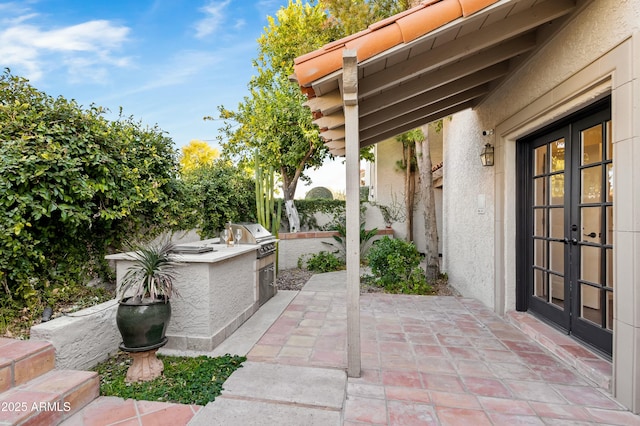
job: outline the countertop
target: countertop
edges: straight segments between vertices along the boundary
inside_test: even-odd
[[[176,253],[178,260],[187,263],[214,263],[240,255],[250,252],[254,252],[258,249],[259,245],[253,244],[242,244],[231,246],[219,243],[219,238],[186,243],[178,244],[179,247],[212,247],[213,251],[201,253]],[[125,252],[105,256],[106,260],[132,260],[132,256],[133,252]]]

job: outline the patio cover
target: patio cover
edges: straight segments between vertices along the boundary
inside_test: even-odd
[[[361,374],[359,294],[359,150],[425,124],[478,105],[489,95],[500,88],[502,82],[511,73],[527,64],[527,59],[560,29],[573,12],[593,0],[425,0],[417,6],[372,25],[365,30],[295,59],[292,80],[297,82],[308,98],[306,105],[310,108],[327,146],[333,154],[346,157],[346,198],[347,336],[348,376],[357,378]]]
[[[342,53],[346,50],[355,50],[357,58],[357,95],[360,147],[365,147],[468,108],[476,106],[492,93],[500,88],[500,84],[508,75],[526,64],[526,60],[562,27],[573,11],[583,6],[591,0],[426,0],[411,9],[374,24],[365,30],[329,44],[315,51],[296,58],[292,78],[308,96],[307,106],[311,109],[327,146],[334,155],[345,155],[345,126]]]

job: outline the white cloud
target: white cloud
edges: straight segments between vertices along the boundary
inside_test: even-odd
[[[235,30],[239,30],[245,27],[246,25],[246,21],[243,19],[238,19],[235,23],[234,28]]]
[[[231,1],[227,0],[220,2],[214,1],[209,1],[209,3],[200,9],[206,16],[195,24],[196,34],[196,38],[203,38],[213,33],[223,24],[225,17],[224,11]]]
[[[123,26],[114,26],[109,21],[103,20],[92,20],[84,23],[50,31],[38,32],[32,40],[33,45],[37,47],[53,50],[68,51],[102,51],[117,48],[125,42],[130,29]]]
[[[107,66],[121,67],[128,65],[128,59],[114,56],[114,51],[118,50],[127,40],[130,29],[124,26],[115,25],[107,20],[95,20],[56,29],[44,29],[26,22],[38,15],[26,14],[10,19],[5,19],[0,27],[0,57],[3,65],[19,68],[25,76],[31,80],[39,80],[46,70],[64,65],[68,70],[69,75],[98,81],[107,76]]]

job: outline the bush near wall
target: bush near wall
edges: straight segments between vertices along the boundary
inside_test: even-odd
[[[345,215],[346,209],[346,205],[344,200],[314,199],[306,199],[302,200],[295,200],[294,202],[300,218],[301,230],[328,230],[340,217]],[[327,217],[327,225],[320,225],[317,218],[321,215]],[[289,226],[284,226],[280,230],[287,230]]]
[[[36,305],[42,302],[41,297],[65,287],[85,283],[91,277],[108,272],[104,256],[109,247],[120,247],[124,240],[144,236],[149,237],[159,227],[178,226],[183,184],[177,180],[177,163],[172,141],[157,127],[149,128],[131,118],[121,117],[115,122],[104,119],[105,110],[95,105],[85,109],[72,100],[51,97],[31,86],[26,79],[11,75],[8,69],[0,77],[0,209],[0,288],[0,302],[13,301],[18,304]]]
[[[414,244],[400,239],[392,239],[385,236],[374,244],[366,255],[372,274],[371,281],[377,285],[392,293],[425,294],[429,294],[433,288],[426,282],[424,270],[419,266],[422,258]]]
[[[202,239],[218,237],[220,232],[228,222],[256,222],[255,180],[249,176],[246,172],[224,160],[217,160],[211,164],[197,168],[182,176],[186,184],[185,211],[184,219],[188,218],[186,212],[189,212],[190,227],[197,228]]]

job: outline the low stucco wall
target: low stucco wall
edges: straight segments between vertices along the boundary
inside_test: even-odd
[[[116,353],[121,340],[116,324],[117,301],[116,299],[73,313],[31,327],[30,340],[43,340],[51,342],[56,351],[56,369],[88,369],[105,360],[112,354]]]
[[[298,266],[298,260],[302,255],[318,253],[322,251],[333,251],[336,249],[327,243],[337,243],[333,237],[339,233],[333,231],[318,231],[316,232],[279,233],[278,254],[278,268],[283,270],[297,268]],[[393,237],[394,233],[393,229],[380,229],[372,241],[379,239],[385,236]]]

